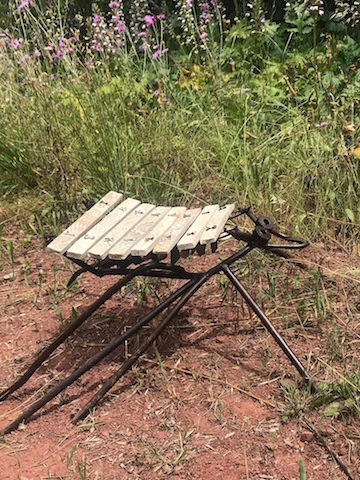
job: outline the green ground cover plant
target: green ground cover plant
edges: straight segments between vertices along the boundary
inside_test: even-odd
[[[234,201],[267,211],[311,239],[323,234],[355,239],[359,223],[359,157],[357,148],[360,92],[359,45],[356,39],[359,11],[345,7],[347,2],[337,2],[336,13],[328,12],[321,1],[292,1],[287,4],[282,22],[275,23],[260,1],[238,6],[239,16],[230,21],[222,4],[216,1],[202,2],[179,0],[173,12],[142,0],[123,5],[121,1],[112,1],[106,6],[92,2],[92,18],[71,17],[69,1],[50,2],[10,1],[7,22],[0,36],[0,192],[4,199],[5,211],[24,204],[23,198],[33,198],[25,203],[24,215],[32,213],[51,230],[57,230],[81,209],[83,197],[98,197],[112,188],[140,198],[169,204],[179,202]]]

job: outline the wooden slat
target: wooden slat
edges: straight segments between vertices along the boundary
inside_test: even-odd
[[[123,197],[123,195],[112,191],[107,194],[89,210],[86,212],[55,239],[49,244],[47,248],[58,253],[62,254],[73,245],[78,238],[83,235],[98,222],[112,209],[119,204]]]
[[[199,215],[201,211],[201,208],[197,208],[195,209],[191,209],[186,211],[181,219],[175,222],[172,226],[158,241],[153,249],[153,253],[161,255],[168,254],[175,247],[177,243],[187,230],[192,224]]]
[[[67,252],[67,256],[80,259],[84,258],[89,249],[104,237],[107,233],[110,230],[118,224],[132,211],[141,203],[137,200],[129,198],[121,203],[99,222],[73,244]]]
[[[200,244],[204,245],[205,244],[212,243],[216,241],[223,230],[226,222],[230,216],[235,207],[235,204],[230,204],[223,207],[212,216],[210,220],[207,224],[203,233],[200,239]]]
[[[157,242],[171,227],[176,221],[181,219],[186,211],[186,207],[172,207],[169,211],[162,219],[159,223],[156,224],[153,229],[148,232],[145,237],[138,242],[131,250],[131,255],[136,256],[145,256],[150,253]]]
[[[150,214],[145,217],[142,221],[129,231],[127,233],[109,252],[109,258],[114,259],[124,259],[130,254],[133,247],[140,240],[145,237],[150,230],[158,223],[162,220],[163,217],[167,214],[170,209],[169,207],[160,206],[152,210]]]
[[[212,205],[204,207],[200,214],[192,225],[188,229],[181,239],[179,241],[177,245],[179,251],[187,250],[195,248],[200,239],[203,232],[206,226],[216,211],[220,210],[218,205]]]
[[[129,231],[145,219],[155,207],[154,205],[145,203],[140,205],[123,219],[123,220],[112,229],[98,242],[88,251],[89,255],[95,258],[102,259],[106,258],[109,251],[129,233]]]

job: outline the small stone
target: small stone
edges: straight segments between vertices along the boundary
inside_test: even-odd
[[[15,274],[12,273],[4,275],[3,279],[6,280],[10,280],[14,279],[14,275]]]
[[[347,449],[343,446],[341,446],[338,451],[339,456],[346,456],[348,452],[347,453]]]
[[[300,440],[302,442],[311,442],[313,439],[313,435],[312,433],[308,431],[305,431],[301,433]]]

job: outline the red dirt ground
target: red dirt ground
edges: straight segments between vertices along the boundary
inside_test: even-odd
[[[185,308],[157,345],[163,364],[163,374],[153,350],[117,384],[88,418],[75,427],[69,418],[95,393],[102,381],[118,368],[125,355],[135,351],[137,339],[102,362],[41,410],[27,424],[0,440],[0,480],[77,479],[112,480],[135,479],[288,480],[299,479],[299,453],[303,460],[308,480],[342,479],[347,478],[325,451],[307,431],[299,416],[289,417],[290,406],[280,385],[280,380],[290,380],[297,386],[298,375],[259,323],[223,283],[214,278]],[[73,306],[79,313],[116,280],[112,278],[98,279],[89,274],[83,275],[77,286],[66,292],[65,286],[72,267],[69,262],[47,251],[39,240],[27,237],[22,231],[7,231],[6,237],[15,241],[15,261],[12,268],[5,251],[1,256],[0,291],[1,312],[0,323],[0,391],[12,382],[40,347],[52,338],[61,327],[60,317],[53,305],[57,302],[63,319],[70,318]],[[346,288],[347,269],[341,268],[340,280],[329,280],[329,293],[324,298],[331,303],[332,328],[326,319],[320,326],[313,319],[302,329],[293,307],[286,310],[286,302],[297,294],[299,299],[305,286],[297,282],[276,300],[285,310],[278,308],[263,294],[270,280],[265,274],[259,279],[259,272],[244,261],[245,283],[264,306],[276,325],[302,360],[317,378],[324,378],[325,369],[315,358],[329,362],[334,322],[347,323],[347,336],[340,346],[346,353],[336,365],[341,372],[348,365],[358,364],[359,315],[353,307],[357,292]],[[0,405],[0,431],[23,410],[29,397],[34,399],[58,379],[67,375],[124,329],[123,320],[128,326],[159,301],[152,293],[145,293],[144,282],[140,281],[110,300],[37,371],[25,386]],[[360,477],[359,419],[354,416],[333,418],[325,417],[321,408],[304,412],[356,479]],[[336,257],[344,265],[357,266],[358,260],[339,250],[317,253],[313,246],[306,256],[332,268]],[[198,268],[204,268],[218,260],[219,253],[197,259]],[[282,268],[284,285],[297,268],[286,263]],[[167,282],[159,281],[155,289],[163,299],[169,291]],[[300,403],[304,396],[294,388],[293,403]],[[228,242],[221,250],[222,257],[236,246]],[[261,401],[239,391],[231,385],[250,392]],[[269,272],[278,261],[264,265]],[[334,289],[339,295],[330,298]],[[190,267],[191,258],[183,262]],[[302,272],[305,282],[311,282]],[[264,403],[269,401],[276,409]],[[154,328],[155,322],[145,332]]]

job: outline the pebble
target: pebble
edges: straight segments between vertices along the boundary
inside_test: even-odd
[[[312,433],[308,431],[305,431],[301,433],[300,440],[302,442],[309,442],[313,440],[313,435]]]
[[[15,274],[12,273],[4,275],[3,279],[6,280],[10,280],[14,279],[14,275]]]

